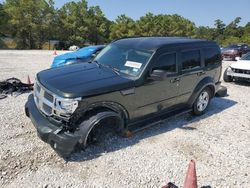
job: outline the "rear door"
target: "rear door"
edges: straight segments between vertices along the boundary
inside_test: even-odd
[[[180,53],[180,64],[181,74],[179,84],[179,92],[182,103],[186,103],[191,95],[196,86],[205,76],[206,72],[203,70],[204,64],[201,57],[202,57],[202,52],[201,50],[197,48],[198,49],[186,50],[182,50]]]

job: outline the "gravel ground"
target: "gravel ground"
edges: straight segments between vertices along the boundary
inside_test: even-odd
[[[17,97],[9,97],[0,101],[0,123],[1,127],[0,138],[0,187],[160,187],[170,180],[181,187],[183,184],[188,164],[191,159],[196,160],[198,183],[199,187],[205,186],[218,187],[250,187],[250,181],[250,84],[223,83],[228,89],[228,96],[224,98],[213,98],[208,111],[205,115],[198,117],[193,117],[188,114],[168,119],[166,122],[140,132],[130,138],[122,138],[114,137],[103,144],[90,147],[84,152],[75,154],[67,162],[55,154],[53,150],[39,139],[31,122],[24,114],[24,105],[28,94],[24,94]],[[15,76],[26,82],[28,74],[34,81],[35,74],[42,69],[48,68],[54,56],[52,51],[14,51],[0,50],[0,80]],[[223,62],[224,69],[232,62]]]

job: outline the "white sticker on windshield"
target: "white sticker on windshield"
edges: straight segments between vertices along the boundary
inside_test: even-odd
[[[142,64],[137,62],[131,61],[126,61],[125,66],[135,68],[140,69],[140,68]]]

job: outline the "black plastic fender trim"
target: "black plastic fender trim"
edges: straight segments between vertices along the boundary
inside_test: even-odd
[[[188,106],[191,107],[192,107],[193,104],[201,91],[205,88],[209,86],[210,87],[212,87],[213,91],[212,90],[213,94],[212,97],[214,97],[216,90],[215,92],[216,88],[214,83],[214,79],[210,77],[206,77],[200,81],[194,90],[188,101]]]

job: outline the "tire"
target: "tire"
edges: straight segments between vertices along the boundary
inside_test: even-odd
[[[227,96],[227,88],[224,86],[220,86],[220,87],[216,94],[216,97],[223,97]]]
[[[101,112],[93,114],[81,122],[79,126],[79,131],[78,133],[81,137],[78,144],[78,149],[83,149],[87,147],[89,145],[99,142],[103,135],[107,133],[109,134],[109,130],[113,131],[113,133],[115,133],[119,134],[121,131],[119,125],[111,125],[114,130],[111,130],[110,126],[102,125],[103,121],[108,124],[107,122],[110,122],[110,120],[114,120],[116,124],[118,121],[119,116],[114,112],[110,111],[103,111],[105,112]],[[101,128],[104,128],[101,126],[105,126],[105,129],[103,129],[105,132],[104,131],[103,133]]]
[[[232,77],[227,75],[228,67],[224,72],[223,76],[223,80],[226,82],[232,82],[233,81]]]
[[[204,114],[204,113],[209,105],[211,98],[212,94],[210,89],[208,88],[206,88],[204,89],[200,92],[193,105],[193,114],[196,115],[200,115]]]

